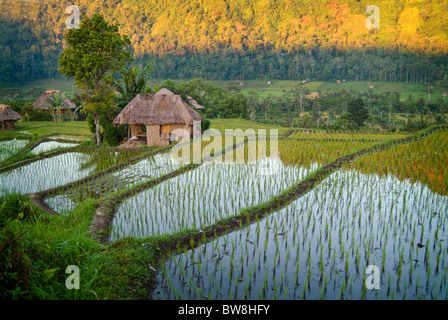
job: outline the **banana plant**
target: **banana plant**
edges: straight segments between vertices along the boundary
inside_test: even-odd
[[[132,67],[134,68],[124,67],[120,73],[122,79],[114,79],[114,84],[115,90],[119,93],[118,102],[121,108],[122,108],[126,105],[139,94],[144,93],[146,86],[146,84],[149,80],[154,66],[154,62],[149,61],[146,65],[142,70],[137,66]]]
[[[67,109],[70,110],[70,117],[71,121],[75,121],[77,118],[79,114],[79,112],[83,107],[83,105],[81,105],[77,107],[76,106],[75,110]]]

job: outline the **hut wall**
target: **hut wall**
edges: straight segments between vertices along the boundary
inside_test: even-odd
[[[187,131],[190,137],[192,136],[192,127],[184,124],[172,124],[171,127],[171,131],[169,132],[173,132],[173,131],[178,129],[182,129]],[[182,139],[178,139],[182,137],[178,137],[176,140],[176,141],[180,141]]]
[[[177,129],[182,129],[187,130],[191,137],[192,133],[192,127],[190,126],[188,126],[184,124],[172,124],[171,127],[170,133]]]
[[[4,121],[0,123],[0,129],[8,130],[10,129],[14,129],[15,127],[15,122],[13,121]]]
[[[164,139],[162,139],[160,125],[147,125],[147,142],[148,146],[168,146],[170,142],[169,138],[168,136],[168,139],[166,134],[164,135]]]
[[[166,125],[161,125],[161,133],[171,133],[171,125],[169,124],[164,124]]]

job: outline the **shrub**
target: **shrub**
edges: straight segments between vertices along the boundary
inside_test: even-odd
[[[210,127],[210,120],[206,119],[205,120],[202,124],[202,130],[205,131],[209,129]]]
[[[20,240],[25,233],[18,228],[19,224],[31,219],[35,214],[35,208],[24,196],[12,194],[0,198],[0,298],[5,299],[17,298],[23,295],[28,289],[28,283],[31,261],[25,252],[25,244]]]
[[[23,118],[29,121],[52,121],[53,119],[51,115],[49,113],[42,110],[37,109],[33,109],[31,105],[30,105],[23,107],[21,110],[21,114]]]

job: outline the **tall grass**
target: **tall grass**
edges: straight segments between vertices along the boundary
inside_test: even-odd
[[[93,240],[88,231],[90,221],[97,204],[90,199],[68,214],[61,216],[48,216],[40,211],[25,197],[21,195],[12,194],[0,197],[0,245],[2,249],[0,253],[1,287],[0,298],[17,299],[120,299],[144,295],[146,291],[145,282],[149,277],[148,264],[153,264],[151,259],[157,251],[154,243],[128,239],[109,245],[103,245]],[[80,271],[80,290],[70,290],[66,288],[66,268],[70,265],[77,265]]]

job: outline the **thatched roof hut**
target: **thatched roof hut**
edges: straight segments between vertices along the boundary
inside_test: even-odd
[[[12,129],[15,127],[14,122],[18,120],[22,119],[22,116],[16,112],[12,110],[10,106],[0,104],[0,128],[3,130],[8,129]]]
[[[59,90],[55,90],[49,89],[44,92],[41,96],[33,105],[33,109],[37,109],[46,110],[50,109],[51,107],[47,100],[53,100],[52,95],[56,93],[57,94],[61,95],[61,91]],[[61,108],[61,110],[74,109],[76,109],[76,104],[71,101],[67,98],[63,101]]]
[[[201,105],[195,100],[192,97],[188,96],[186,97],[189,99],[189,103],[191,106],[192,104],[195,109],[205,109],[205,107]]]
[[[183,129],[188,131],[191,136],[193,133],[193,122],[204,122],[203,117],[198,113],[187,103],[182,99],[180,95],[176,95],[168,89],[164,88],[155,94],[138,94],[120,113],[113,121],[113,125],[131,125],[131,135],[144,138],[146,136],[148,145],[157,145],[159,146],[168,145],[173,131],[177,129]],[[146,133],[142,132],[144,124],[146,127]]]

